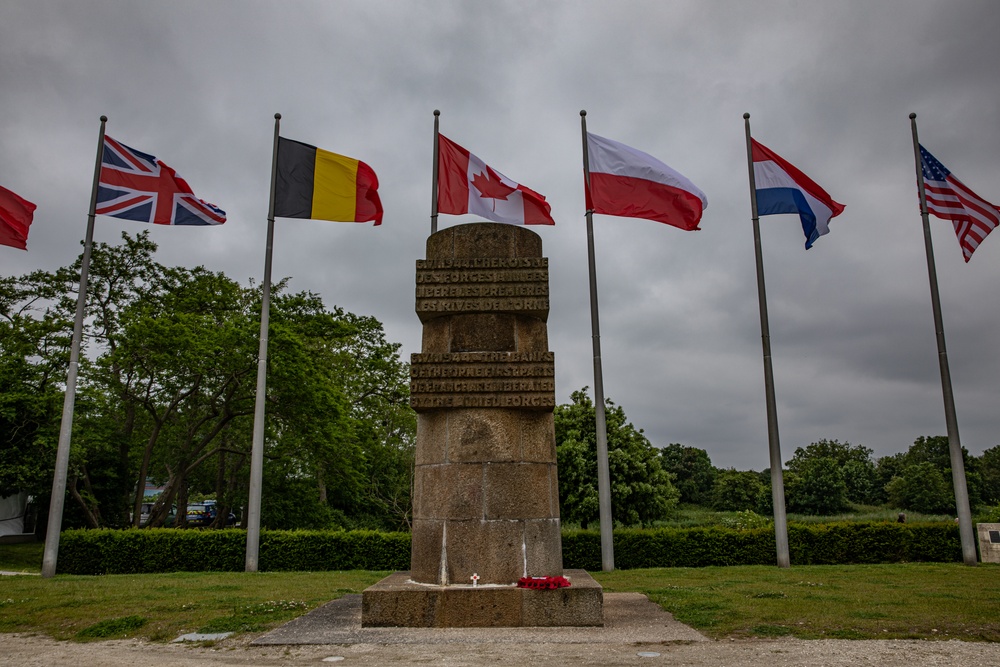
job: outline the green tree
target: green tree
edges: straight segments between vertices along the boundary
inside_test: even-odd
[[[943,473],[932,463],[926,461],[906,466],[898,476],[894,476],[886,488],[890,504],[899,508],[929,514],[955,514],[955,502],[954,495]]]
[[[835,458],[828,456],[813,456],[802,462],[794,471],[790,469],[785,478],[785,488],[787,507],[790,512],[820,515],[834,514],[849,508],[847,500],[847,486],[843,467]]]
[[[67,322],[61,315],[46,309],[46,304],[58,296],[58,289],[49,275],[42,272],[36,272],[19,278],[0,278],[0,497],[23,490],[43,500],[49,497],[62,401],[62,388],[69,356],[69,339],[65,333]]]
[[[982,501],[987,504],[994,505],[1000,504],[1000,446],[995,446],[984,451],[979,460],[980,473],[982,482]]]
[[[913,471],[906,473],[908,467],[926,464],[938,472],[950,495],[949,512],[954,512],[954,491],[949,442],[947,436],[922,436],[917,438],[907,452],[879,460],[879,477],[884,480],[888,501],[904,509],[917,509],[911,506],[898,505],[897,500],[902,497],[898,491],[895,496],[887,490],[896,477],[913,476]],[[969,455],[967,450],[963,447],[962,452],[968,493],[970,504],[973,508],[983,503],[984,485],[981,470],[982,460]],[[928,490],[928,494],[933,495],[933,491]]]
[[[706,450],[671,443],[660,450],[661,462],[664,469],[673,475],[674,486],[678,489],[680,502],[698,505],[709,505],[712,501],[712,493],[717,473]]]
[[[117,246],[94,244],[68,484],[67,524],[97,527],[136,524],[146,477],[166,486],[153,508],[149,526],[161,524],[176,503],[179,524],[183,524],[188,496],[215,495],[222,510],[245,504],[257,362],[261,291],[202,268],[167,268],[154,261],[155,246],[143,232]],[[270,502],[325,508],[313,514],[341,526],[350,512],[367,524],[406,526],[415,418],[408,405],[408,368],[398,357],[398,345],[387,342],[378,320],[326,308],[315,294],[287,292],[287,280],[274,285],[270,319],[265,447],[265,487],[276,491],[262,500],[262,514],[285,526],[305,521],[304,513],[268,508]],[[0,433],[0,486],[29,490],[49,484],[68,348],[80,261],[72,266],[0,281],[0,425],[11,424]]]
[[[738,471],[733,468],[719,470],[712,492],[712,506],[716,509],[722,511],[737,511],[752,510],[758,507],[765,487],[758,474],[752,471]]]
[[[873,504],[880,500],[876,490],[879,485],[872,449],[863,446],[826,439],[812,443],[804,448],[799,447],[787,464],[788,470],[802,480],[808,477],[825,477],[825,481],[820,479],[806,481],[806,486],[816,487],[816,492],[807,492],[815,496],[815,501],[810,501],[806,504],[813,507],[827,507],[825,511],[815,511],[819,514],[833,513],[847,508],[847,502],[862,504]],[[840,483],[819,471],[824,468],[830,469],[829,461],[817,465],[816,459],[831,459],[840,470],[844,488],[841,494]],[[822,484],[832,485],[828,491],[834,495],[826,501],[820,500]],[[787,488],[789,506],[793,503],[790,492]]]
[[[608,399],[605,404],[613,521],[623,525],[642,525],[666,518],[675,507],[679,494],[671,483],[669,473],[662,468],[659,454],[642,432],[628,422],[624,410]],[[560,507],[563,520],[579,522],[584,527],[599,519],[597,477],[595,407],[585,388],[571,394],[571,403],[557,406],[554,415],[559,471]]]

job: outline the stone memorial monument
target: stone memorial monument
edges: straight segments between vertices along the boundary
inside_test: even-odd
[[[976,523],[979,548],[980,562],[989,563],[1000,563],[1000,523]]]
[[[492,223],[457,225],[431,235],[427,241],[427,259],[416,262],[416,311],[423,325],[422,352],[411,357],[411,405],[418,414],[413,505],[411,571],[395,573],[364,592],[362,622],[366,626],[452,627],[603,625],[601,587],[582,569],[563,572],[553,411],[555,406],[554,355],[548,348],[548,259],[542,256],[541,237],[524,227]],[[521,578],[564,576],[572,585],[556,590],[534,590],[516,587]]]

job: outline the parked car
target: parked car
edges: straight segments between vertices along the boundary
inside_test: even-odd
[[[141,508],[139,526],[142,527],[146,526],[149,520],[150,513],[154,505],[151,501],[146,503],[142,503]],[[176,516],[176,506],[172,506],[163,524],[164,527],[172,527],[174,524]]]
[[[188,504],[186,522],[188,527],[202,527],[211,525],[215,519],[217,511],[214,505],[198,504]]]
[[[218,510],[216,501],[205,501],[204,503],[188,504],[187,521],[188,527],[204,527],[213,524],[217,516]],[[226,518],[225,526],[231,526],[235,524],[235,515],[231,511]]]
[[[233,512],[229,512],[226,519],[225,526],[227,527],[236,526],[236,516]],[[217,500],[204,500],[204,504],[212,506],[217,508]]]

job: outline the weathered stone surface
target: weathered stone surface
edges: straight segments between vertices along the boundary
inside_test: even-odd
[[[521,459],[521,449],[519,440],[520,420],[518,411],[499,409],[461,409],[449,411],[448,434],[449,443],[448,458],[449,462],[470,462],[513,461]]]
[[[557,517],[558,513],[553,511],[551,495],[550,468],[555,467],[551,464],[525,463],[491,463],[486,465],[484,497],[485,507],[485,518],[490,519],[532,519]]]
[[[465,314],[452,316],[451,324],[451,352],[494,351],[503,352],[517,352],[515,315],[506,314]]]
[[[524,524],[519,521],[500,521],[476,520],[474,521],[449,521],[447,533],[448,584],[464,584],[471,583],[470,577],[474,574],[481,576],[479,584],[498,584],[509,585],[524,575]]]
[[[557,517],[551,519],[529,520],[525,522],[525,539],[528,576],[558,576],[563,572],[560,523]]]
[[[513,408],[546,412],[551,412],[555,406],[554,355],[550,352],[535,352],[531,353],[482,351],[450,353],[420,353],[411,355],[411,405],[416,412],[460,408]]]
[[[481,464],[461,464],[452,463],[448,464],[415,466],[414,518],[431,519],[447,519],[460,520],[481,518],[483,514],[483,472]]]
[[[417,581],[441,583],[441,558],[445,520],[419,519],[415,518],[412,523],[411,534],[411,565],[412,577]]]
[[[569,570],[564,574],[573,584],[569,587],[560,589],[539,591],[523,590],[521,622],[525,627],[535,626],[548,627],[561,626],[582,627],[603,625],[603,592],[601,586],[588,574],[582,570]]]
[[[422,350],[427,353],[444,353],[451,352],[451,323],[450,318],[438,318],[429,320],[424,324],[422,332]]]
[[[426,243],[426,258],[445,258],[454,257],[454,235],[453,228],[450,228],[433,234],[428,237]]]
[[[516,316],[516,350],[519,352],[544,352],[548,350],[547,324],[543,321],[535,317]]]
[[[413,583],[410,572],[397,572],[365,590],[362,599],[362,626],[370,627],[582,627],[603,625],[603,594],[600,585],[583,570],[567,570],[564,575],[573,583],[569,588],[539,591],[506,586],[501,587],[471,586],[438,586]]]
[[[363,623],[370,626],[480,627],[534,625],[601,625],[601,588],[583,573],[591,585],[571,587],[568,591],[532,591],[513,587],[521,576],[555,576],[563,574],[554,427],[555,385],[554,355],[548,348],[548,260],[542,256],[541,238],[524,227],[486,223],[455,226],[431,236],[427,242],[427,259],[416,261],[416,311],[424,325],[421,353],[411,355],[411,406],[418,412],[410,581],[389,578],[364,592]],[[479,587],[469,587],[471,575],[478,575]]]
[[[540,236],[532,232],[533,233],[515,233],[515,252],[517,257],[540,257],[542,254],[542,241]],[[515,228],[522,232],[530,231],[522,228]]]
[[[541,240],[535,232],[517,226],[488,223],[455,226],[432,235],[427,242],[427,260],[417,261],[416,311],[422,322],[463,313],[521,313],[546,321],[549,307],[547,260],[541,256]]]
[[[448,433],[449,414],[445,411],[434,411],[417,414],[417,430],[416,437],[421,446],[415,448],[415,465],[420,465],[446,463],[447,459]]]
[[[976,526],[979,545],[980,561],[986,563],[1000,563],[1000,523],[977,523]]]
[[[556,456],[554,422],[551,414],[545,413],[523,413],[521,417],[521,459],[526,462],[556,463]]]
[[[517,257],[517,246],[515,238],[522,231],[528,231],[518,227],[496,223],[458,225],[448,229],[454,235],[453,247],[454,257],[459,258],[473,257],[478,258],[504,258]]]

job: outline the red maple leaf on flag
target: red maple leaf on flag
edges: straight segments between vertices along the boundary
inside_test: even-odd
[[[486,166],[487,172],[485,176],[480,172],[473,177],[472,184],[480,193],[480,198],[490,198],[494,200],[493,205],[493,210],[496,211],[496,200],[507,200],[508,195],[516,191],[516,188],[510,187],[503,182],[497,173],[488,166]]]

